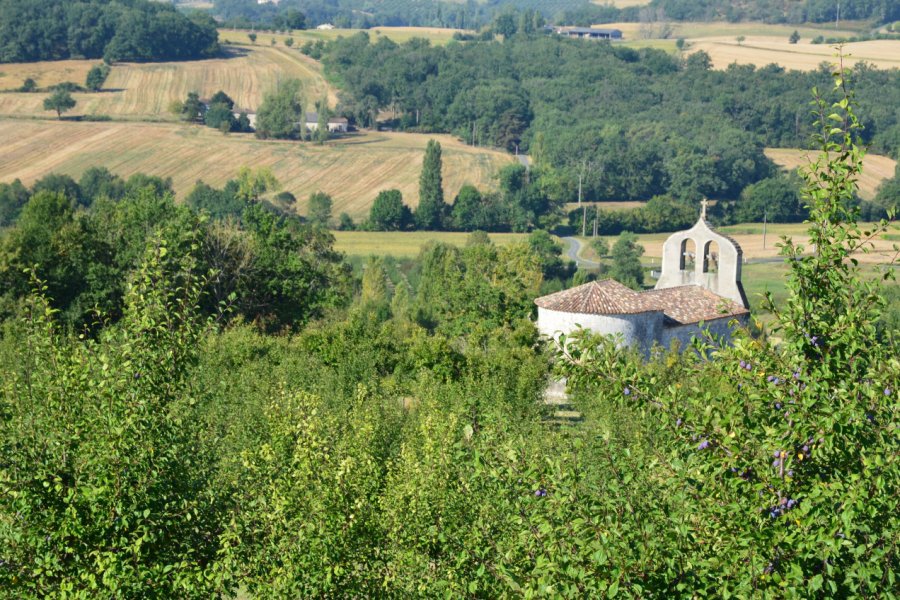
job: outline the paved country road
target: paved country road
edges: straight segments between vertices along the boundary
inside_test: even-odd
[[[583,245],[581,241],[574,237],[563,237],[562,240],[568,244],[567,255],[570,260],[574,261],[579,268],[591,268],[599,266],[599,262],[592,261],[579,257],[579,253]]]

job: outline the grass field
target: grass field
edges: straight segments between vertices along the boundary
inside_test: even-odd
[[[226,136],[207,127],[161,123],[89,123],[0,119],[0,181],[7,182],[19,177],[26,185],[52,171],[77,177],[90,166],[104,166],[124,177],[137,172],[172,178],[177,193],[186,194],[199,178],[211,185],[220,186],[235,175],[240,166],[271,167],[283,188],[298,197],[297,211],[305,215],[307,197],[317,190],[333,195],[335,216],[344,211],[356,219],[366,216],[377,193],[383,189],[399,188],[407,205],[414,206],[418,203],[418,179],[425,147],[431,137],[442,143],[445,193],[450,201],[464,183],[471,183],[481,188],[495,187],[493,177],[499,167],[514,161],[514,157],[500,152],[466,146],[449,136],[391,133],[357,134],[319,146],[308,143],[261,141],[248,134]]]
[[[235,100],[238,107],[254,110],[260,105],[264,94],[274,89],[278,81],[296,77],[304,82],[304,93],[308,106],[326,94],[333,106],[337,101],[335,93],[323,78],[319,63],[283,46],[269,47],[260,45],[256,47],[229,48],[232,57],[195,61],[160,63],[124,63],[114,65],[102,92],[73,94],[77,104],[70,114],[83,115],[101,115],[138,120],[176,120],[168,109],[173,100],[184,100],[189,91],[197,91],[201,97],[207,97],[222,89]],[[98,61],[57,61],[4,65],[0,68],[6,75],[0,79],[0,89],[17,88],[26,75],[34,78],[41,87],[68,80],[83,85],[87,71]],[[52,116],[41,106],[47,94],[3,93],[0,97],[0,116]]]
[[[863,171],[859,181],[859,195],[864,199],[871,199],[875,196],[878,186],[886,179],[893,177],[897,163],[892,158],[871,154],[864,157]],[[783,168],[791,170],[808,164],[810,152],[805,150],[793,149],[767,148],[765,152],[766,156]]]
[[[256,46],[271,46],[271,40],[275,39],[276,45],[283,45],[288,36],[294,39],[294,49],[308,41],[316,41],[320,40],[329,41],[342,37],[349,37],[361,31],[367,31],[372,41],[376,41],[381,36],[386,37],[398,43],[403,43],[414,38],[425,38],[435,45],[442,45],[448,43],[456,32],[461,30],[445,28],[423,27],[376,27],[368,30],[350,29],[316,30],[294,30],[288,34],[280,33],[257,32]],[[219,39],[248,45],[252,44],[249,38],[250,31],[241,30],[219,29]]]
[[[335,249],[351,256],[366,256],[373,255],[386,256],[390,255],[399,258],[408,258],[417,256],[422,248],[430,242],[440,242],[460,246],[464,245],[470,234],[462,232],[359,232],[335,231]],[[493,233],[488,236],[496,245],[504,245],[525,239],[527,234],[500,233]]]

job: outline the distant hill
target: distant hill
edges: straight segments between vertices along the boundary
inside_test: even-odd
[[[502,11],[538,11],[552,23],[587,25],[604,22],[633,21],[665,15],[666,19],[680,21],[762,21],[770,23],[832,22],[836,20],[872,20],[884,23],[900,19],[900,3],[895,0],[841,0],[839,16],[837,3],[831,0],[650,0],[646,2],[603,0],[462,0],[284,0],[259,4],[257,0],[214,0],[214,14],[227,22],[238,25],[286,23],[284,15],[303,13],[307,27],[329,22],[341,28],[366,28],[378,26],[450,27],[464,29],[478,28],[489,23]]]

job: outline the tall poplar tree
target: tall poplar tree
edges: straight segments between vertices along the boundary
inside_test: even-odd
[[[417,228],[421,230],[437,230],[441,228],[442,220],[447,208],[444,200],[442,184],[442,168],[441,147],[439,143],[433,139],[428,141],[419,183],[419,203],[415,213],[415,220]]]

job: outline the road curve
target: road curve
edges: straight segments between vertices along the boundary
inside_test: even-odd
[[[576,263],[579,268],[595,268],[599,266],[598,262],[588,260],[580,257],[579,254],[583,245],[581,241],[574,237],[562,237],[561,239],[568,244],[567,249],[567,255],[569,259]]]

